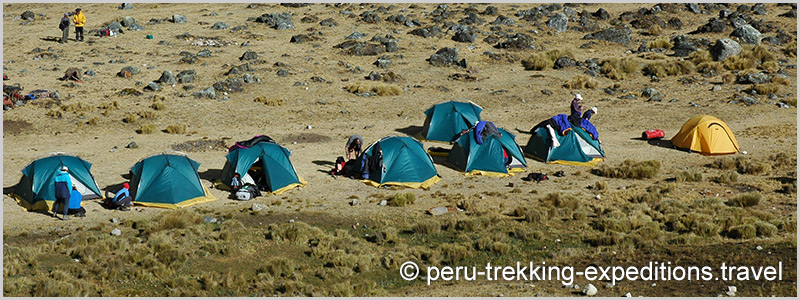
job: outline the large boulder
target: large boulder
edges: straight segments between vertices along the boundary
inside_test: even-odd
[[[21,14],[21,18],[24,20],[34,20],[35,16],[35,14],[31,11],[26,11]]]
[[[724,38],[716,41],[716,42],[710,49],[710,53],[715,61],[721,61],[730,56],[734,56],[739,54],[742,50],[741,45],[735,41],[728,38]]]
[[[139,73],[140,69],[134,66],[126,66],[119,71],[117,75],[120,77],[128,78],[132,75],[135,75]]]
[[[111,22],[105,27],[108,29],[115,32],[119,32],[120,29],[123,28],[122,24],[119,22]]]
[[[435,25],[431,26],[422,28],[418,28],[410,31],[409,34],[417,35],[426,38],[438,35],[438,34],[442,33],[442,29],[438,25]]]
[[[444,66],[454,64],[458,62],[458,52],[457,48],[446,47],[439,50],[434,54],[430,56],[429,61],[431,65],[438,66]]]
[[[526,34],[520,33],[515,33],[514,35],[508,36],[506,40],[498,43],[494,47],[498,49],[508,49],[531,50],[535,48],[535,46],[532,37]]]
[[[194,93],[191,94],[196,98],[207,98],[212,99],[216,97],[216,93],[214,88],[212,87],[208,87],[208,88],[194,92]]]
[[[672,50],[674,51],[674,55],[680,57],[686,57],[691,53],[696,51],[697,49],[692,40],[687,36],[682,34],[674,37],[672,40],[673,45]]]
[[[256,52],[252,51],[246,51],[246,52],[242,54],[242,56],[238,59],[243,60],[254,60],[258,59],[258,55]]]
[[[213,24],[211,28],[213,29],[220,30],[224,30],[230,28],[228,27],[230,26],[223,22],[215,22],[217,23]]]
[[[751,26],[747,24],[740,26],[734,30],[731,34],[731,36],[736,38],[741,42],[749,44],[753,44],[757,45],[760,44],[762,36],[760,32]]]
[[[462,25],[454,25],[453,28],[456,33],[455,34],[452,38],[454,41],[461,42],[471,43],[475,41],[476,35],[477,34],[474,34],[472,29],[466,26]]]
[[[176,77],[179,83],[185,84],[190,82],[196,79],[197,73],[193,70],[184,70],[177,74]]]
[[[737,77],[736,82],[740,84],[758,84],[769,83],[771,79],[769,75],[760,72],[756,73],[747,73],[741,72]]]
[[[125,17],[124,17],[120,20],[120,24],[125,27],[129,27],[135,24],[136,24],[136,20],[133,17],[127,16]]]
[[[630,35],[632,32],[629,28],[620,26],[608,28],[585,36],[584,35],[583,39],[591,39],[604,40],[614,42],[625,45],[629,44],[631,40]]]
[[[567,30],[567,27],[568,19],[566,15],[562,13],[557,13],[546,22],[546,26],[554,29],[558,33],[563,32]]]
[[[284,12],[280,13],[270,13],[264,14],[256,18],[256,22],[263,23],[272,28],[279,30],[291,29],[295,29],[295,25],[292,23],[291,16],[288,12]]]

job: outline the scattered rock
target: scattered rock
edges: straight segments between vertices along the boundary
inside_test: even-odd
[[[133,149],[137,148],[139,147],[137,143],[134,141],[132,141],[126,145],[126,148]]]
[[[546,22],[546,26],[555,29],[557,33],[563,32],[567,30],[567,27],[568,19],[566,15],[562,13],[557,13]]]
[[[261,82],[259,78],[250,74],[245,74],[242,79],[244,82],[249,84]]]
[[[126,66],[119,71],[117,75],[124,78],[129,78],[133,75],[139,74],[140,70],[140,69],[134,66]]]
[[[497,44],[494,47],[498,49],[510,49],[527,50],[531,50],[535,49],[532,37],[526,34],[518,33],[513,34],[515,35],[510,36],[504,41]]]
[[[727,30],[727,26],[724,20],[720,18],[711,18],[707,23],[699,27],[691,33],[721,33]]]
[[[147,86],[143,89],[148,89],[152,91],[157,91],[162,87],[155,82],[149,82]]]
[[[120,236],[122,232],[121,231],[120,229],[116,228],[115,228],[111,231],[111,235],[116,236]]]
[[[34,12],[30,11],[26,11],[21,14],[21,17],[23,20],[32,21],[35,19],[35,15]]]
[[[712,57],[715,61],[721,61],[730,56],[734,56],[739,54],[742,50],[741,45],[735,41],[728,38],[724,38],[716,41],[716,43],[710,48],[710,52]]]
[[[204,223],[216,223],[217,221],[217,219],[213,217],[209,216],[205,216],[203,220]]]
[[[187,18],[186,17],[182,15],[174,14],[172,17],[171,21],[174,23],[185,23],[187,22]]]
[[[190,82],[196,79],[196,72],[193,70],[186,70],[182,71],[176,75],[177,81],[179,83],[185,84]]]
[[[85,71],[84,74],[85,75],[92,76],[96,76],[95,72],[94,71],[90,69],[90,70]]]
[[[212,56],[212,55],[211,51],[207,48],[200,51],[196,54],[196,56],[201,57],[208,58]]]
[[[698,5],[694,3],[688,3],[687,2],[686,7],[690,12],[697,14],[702,12],[701,11]]]
[[[386,206],[388,203],[388,201],[386,200],[382,200],[377,204],[380,206]]]
[[[136,22],[136,21],[133,17],[127,16],[125,17],[124,17],[120,20],[120,24],[125,27],[128,27],[135,24]]]
[[[431,26],[422,28],[418,28],[410,31],[408,33],[426,38],[438,35],[442,33],[442,29],[438,25],[435,25]]]
[[[629,292],[627,292],[627,293],[622,296],[624,297],[632,297],[632,294]]]
[[[714,85],[711,89],[712,92],[717,92],[722,90],[722,87],[719,85]]]
[[[693,52],[697,51],[697,49],[692,41],[688,36],[681,34],[673,37],[672,42],[673,46],[672,50],[674,50],[674,55],[680,57],[684,57],[688,56]]]
[[[356,206],[360,204],[360,201],[357,199],[351,199],[350,204],[352,206]]]
[[[766,83],[770,82],[770,76],[766,74],[758,72],[759,73],[749,73],[741,72],[737,77],[737,83],[742,84],[759,84]]]
[[[111,221],[111,223],[115,224],[119,224],[120,223],[119,219],[115,218],[112,218]]]
[[[435,66],[441,66],[455,64],[458,60],[458,52],[457,48],[446,47],[439,50],[434,54],[430,57],[428,61]]]
[[[554,65],[554,69],[559,69],[576,66],[576,62],[570,56],[566,55],[560,57],[555,61]]]
[[[778,16],[784,17],[791,18],[797,18],[797,15],[795,10],[790,10],[785,13]]]
[[[392,64],[391,60],[381,57],[383,58],[378,58],[374,64],[378,67],[381,68],[388,68],[388,66],[392,65]]]
[[[754,5],[752,8],[753,13],[757,15],[766,15],[767,13],[765,5],[762,3],[761,3]]]
[[[196,98],[205,98],[212,99],[216,97],[215,90],[213,87],[208,87],[208,88],[194,92],[191,94]]]
[[[289,74],[288,70],[284,69],[280,69],[277,71],[277,75],[281,77],[285,77],[289,75]]]
[[[757,45],[761,43],[762,38],[761,33],[750,25],[745,24],[737,28],[731,33],[731,37],[739,38],[737,39],[744,43]]]
[[[590,283],[583,288],[582,292],[583,294],[588,296],[592,296],[596,295],[597,291],[597,289],[594,285]]]
[[[224,30],[230,28],[228,27],[230,26],[223,22],[217,22],[210,28],[218,30]]]
[[[363,38],[364,36],[363,34],[357,31],[356,31],[345,37],[345,39],[350,40],[355,40]]]
[[[108,29],[113,31],[118,32],[123,28],[122,24],[119,22],[111,22],[105,27]]]
[[[255,212],[260,211],[266,208],[266,206],[262,204],[257,203],[253,203],[251,206],[251,210]]]
[[[510,26],[515,24],[514,20],[507,17],[503,15],[499,15],[492,23],[492,25],[505,25]]]
[[[604,40],[614,42],[625,45],[629,44],[631,40],[630,35],[632,32],[629,28],[621,26],[608,28],[585,36],[584,35],[583,39],[591,39]]]
[[[134,5],[133,7],[132,3],[122,3],[120,7],[118,7],[118,9],[125,10],[134,9]]]
[[[452,40],[459,42],[471,43],[474,42],[477,35],[473,33],[472,29],[466,26],[462,25],[456,25],[455,28],[456,33],[455,34],[452,38]]]
[[[238,59],[243,60],[255,60],[259,57],[257,53],[253,51],[246,51],[246,52],[242,54],[242,56]]]
[[[353,40],[348,40],[333,47],[335,48],[339,48],[345,51],[346,54],[357,56],[367,56],[378,55],[383,53],[387,51],[386,46],[379,44],[364,42],[360,42]]]
[[[726,291],[725,289],[725,294],[731,297],[735,297],[736,295],[737,290],[736,286],[727,286]]]
[[[164,70],[166,71],[163,71],[161,77],[155,82],[165,85],[169,85],[174,84],[179,82],[177,80],[171,71],[167,70]]]
[[[328,18],[319,22],[320,25],[322,26],[333,27],[338,26],[338,23],[332,18]]]
[[[280,13],[270,13],[264,14],[258,17],[255,21],[259,23],[263,23],[272,28],[279,30],[291,29],[295,29],[295,26],[292,22],[291,18],[291,14],[287,12]]]
[[[458,211],[458,208],[454,207],[446,207],[443,206],[439,207],[435,207],[428,210],[427,213],[428,213],[434,216],[439,216],[452,212]]]
[[[312,37],[306,34],[299,34],[291,37],[290,42],[293,43],[299,43],[297,44],[304,43],[315,40]]]

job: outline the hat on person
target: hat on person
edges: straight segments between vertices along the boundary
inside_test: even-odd
[[[64,13],[64,15],[65,17],[70,15],[69,14],[68,12],[66,13]]]
[[[76,11],[76,12],[80,12],[81,10],[81,8],[77,8]]]
[[[125,189],[129,189],[129,183],[125,182],[124,184],[123,182],[123,186]]]
[[[582,101],[583,99],[580,93],[579,93],[575,95],[575,98]]]
[[[68,167],[66,166],[62,166],[61,169],[61,171],[66,172],[68,172]]]
[[[591,111],[592,110],[594,114],[597,114],[597,108],[595,107],[591,107]]]

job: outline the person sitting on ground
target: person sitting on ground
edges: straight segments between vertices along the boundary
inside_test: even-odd
[[[582,118],[588,121],[589,120],[590,120],[593,115],[596,114],[597,114],[597,108],[595,107],[591,107],[591,109],[590,109],[583,113],[583,114]]]
[[[63,220],[68,219],[67,215],[70,197],[71,197],[70,188],[72,184],[71,178],[68,172],[68,166],[62,166],[58,174],[54,179],[55,183],[55,193],[56,201],[53,207],[53,217],[57,216],[59,204],[63,211]]]
[[[576,126],[580,126],[580,122],[583,105],[580,103],[583,99],[580,93],[578,93],[572,101],[570,107],[570,114],[569,119],[570,123],[571,123]]]
[[[106,198],[112,200],[105,203],[112,209],[117,209],[122,211],[126,211],[130,210],[129,208],[133,203],[129,190],[129,183],[123,183],[123,188],[116,192],[113,198],[109,198],[107,190],[106,193]]]
[[[79,217],[85,217],[85,209],[81,206],[81,202],[83,197],[82,195],[75,185],[73,185],[68,207],[67,215],[75,215]]]
[[[346,146],[346,153],[345,157],[347,161],[356,158],[361,154],[363,141],[362,137],[359,135],[353,135],[349,137]]]
[[[231,183],[231,187],[233,192],[235,192],[242,186],[241,175],[237,172],[236,172],[233,177]]]

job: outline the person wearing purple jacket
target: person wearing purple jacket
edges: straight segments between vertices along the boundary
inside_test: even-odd
[[[581,122],[581,116],[583,105],[579,102],[583,100],[582,96],[578,93],[572,101],[570,106],[570,110],[571,112],[569,118],[570,123],[571,123],[576,126],[580,126]]]

